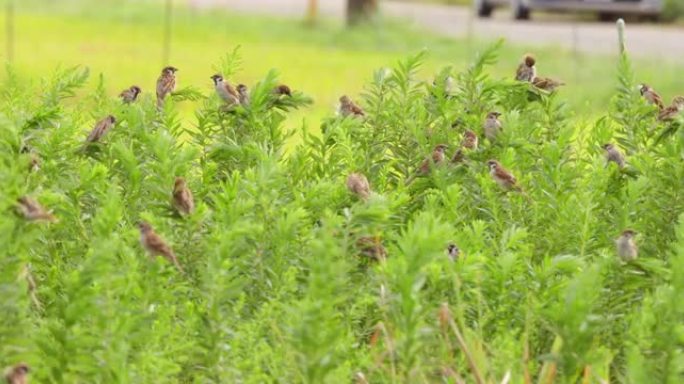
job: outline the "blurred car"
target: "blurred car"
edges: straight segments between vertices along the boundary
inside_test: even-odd
[[[522,20],[530,19],[531,10],[540,10],[552,12],[596,12],[601,20],[610,20],[625,15],[636,15],[651,19],[657,19],[661,14],[663,7],[663,0],[474,0],[475,9],[479,17],[489,17],[495,8],[510,5],[515,19]]]

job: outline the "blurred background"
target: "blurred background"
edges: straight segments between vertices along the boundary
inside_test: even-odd
[[[488,43],[503,38],[507,41],[491,76],[511,77],[523,54],[530,52],[537,55],[539,72],[566,82],[562,97],[576,109],[593,118],[607,106],[615,86],[615,67],[618,47],[614,21],[620,16],[627,19],[627,48],[633,60],[637,81],[648,83],[661,92],[667,101],[677,94],[684,94],[684,54],[684,0],[287,0],[4,0],[1,56],[17,75],[38,83],[60,67],[82,65],[91,69],[91,89],[97,85],[101,73],[104,85],[113,96],[134,83],[151,94],[161,67],[169,63],[179,68],[179,86],[194,86],[206,94],[212,92],[210,78],[225,55],[238,47],[242,63],[235,82],[253,84],[274,67],[279,71],[281,81],[314,97],[315,105],[294,115],[292,124],[316,124],[324,116],[331,113],[340,94],[358,95],[376,69],[393,65],[401,58],[427,48],[429,56],[419,76],[428,82],[442,67],[451,66],[455,72],[461,71]],[[189,101],[180,107],[190,117],[193,105]]]

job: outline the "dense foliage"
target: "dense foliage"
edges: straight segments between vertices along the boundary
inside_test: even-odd
[[[89,73],[79,68],[62,70],[38,83],[21,80],[9,69],[0,106],[0,178],[3,182],[0,260],[0,366],[27,361],[34,382],[101,383],[356,382],[584,382],[681,382],[684,378],[684,307],[684,191],[684,138],[676,129],[681,120],[666,125],[655,122],[657,111],[640,97],[626,57],[619,62],[619,87],[607,114],[591,123],[571,114],[562,102],[563,94],[531,93],[528,84],[488,77],[485,69],[495,61],[498,45],[485,51],[460,75],[447,68],[426,83],[415,78],[423,53],[377,72],[361,98],[367,117],[329,117],[320,128],[289,132],[282,127],[286,112],[307,100],[298,92],[291,103],[273,109],[271,89],[278,83],[274,72],[252,88],[251,105],[228,113],[214,94],[207,96],[191,129],[185,129],[175,111],[184,98],[204,97],[195,90],[182,90],[158,112],[149,92],[137,103],[125,105],[104,92],[104,78],[88,96],[82,90]],[[480,149],[466,152],[465,163],[434,165],[428,174],[406,183],[436,144],[446,143],[454,153],[466,128],[480,134]],[[139,243],[136,222],[146,219],[175,249],[185,274],[161,257],[148,258]],[[30,223],[13,213],[18,196],[32,196],[58,216],[58,223]],[[185,176],[198,204],[194,214],[181,219],[171,208],[170,199],[175,176]],[[640,258],[627,264],[615,255],[614,238],[628,226],[639,232]],[[517,177],[526,194],[502,191],[488,174],[487,159],[497,159]],[[84,150],[83,141],[95,121],[113,112],[118,124],[99,143]],[[349,172],[361,172],[369,178],[373,194],[366,202],[347,191],[345,180]],[[495,143],[484,140],[481,125],[486,112],[501,111],[504,130]],[[614,141],[628,157],[625,170],[605,163],[600,145]],[[368,259],[360,238],[373,238],[387,249],[386,261]],[[239,78],[239,56],[233,52],[219,67],[227,79]],[[446,246],[453,241],[463,251],[456,262],[447,257]],[[32,156],[40,156],[40,170],[29,171]],[[452,91],[445,92],[448,76],[456,78]]]

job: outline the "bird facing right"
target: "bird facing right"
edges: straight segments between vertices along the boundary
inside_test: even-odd
[[[116,122],[116,118],[112,115],[109,115],[104,118],[98,121],[95,126],[86,139],[86,144],[91,143],[97,142],[111,130]]]
[[[617,253],[618,255],[623,261],[628,262],[635,260],[638,256],[638,247],[634,239],[636,232],[630,229],[625,229],[621,234],[615,241]]]
[[[134,85],[129,88],[122,91],[119,95],[119,96],[125,104],[128,104],[133,103],[141,92],[141,88],[135,85]]]
[[[193,212],[195,207],[193,195],[188,187],[185,179],[181,177],[176,177],[175,179],[173,193],[172,195],[173,199],[173,204],[175,208],[181,216],[185,216],[189,215]]]
[[[165,98],[169,95],[175,90],[176,86],[176,77],[175,73],[179,70],[172,66],[168,66],[163,68],[159,77],[156,85],[157,107],[162,109]]]
[[[494,141],[502,129],[502,123],[498,118],[502,114],[498,112],[489,112],[487,115],[485,120],[483,124],[483,128],[485,136],[489,141]]]

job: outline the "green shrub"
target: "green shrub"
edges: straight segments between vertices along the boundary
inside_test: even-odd
[[[247,382],[347,382],[364,377],[370,382],[499,382],[508,375],[512,382],[609,382],[681,382],[683,375],[680,301],[684,294],[684,206],[681,119],[664,125],[655,121],[656,110],[640,99],[627,57],[620,59],[617,90],[607,114],[595,120],[573,116],[563,102],[563,92],[544,94],[509,79],[491,79],[486,69],[495,62],[500,43],[484,50],[475,62],[460,74],[447,67],[426,83],[416,77],[426,52],[406,58],[390,70],[378,71],[360,99],[368,114],[364,119],[329,116],[318,131],[304,128],[299,134],[282,128],[288,111],[311,102],[301,91],[274,109],[271,91],[278,81],[273,71],[252,87],[252,105],[228,113],[214,95],[204,96],[192,88],[181,90],[158,112],[151,94],[134,104],[124,106],[104,93],[103,78],[92,93],[82,89],[89,72],[80,68],[65,69],[37,84],[20,78],[9,68],[0,106],[0,176],[3,181],[0,260],[1,272],[0,365],[29,362],[34,382]],[[494,109],[503,113],[504,130],[495,144],[480,138],[480,149],[466,152],[465,163],[434,166],[430,173],[407,183],[436,144],[449,143],[449,157],[458,147],[465,128],[481,133],[483,116]],[[139,244],[136,221],[147,220],[175,250],[186,273],[180,273],[162,258],[148,258]],[[59,218],[59,223],[30,223],[11,213],[21,195],[33,195]],[[185,176],[196,200],[197,211],[183,219],[169,205],[175,176]],[[627,226],[639,231],[640,258],[625,265],[615,255],[613,240]],[[525,193],[504,192],[491,180],[485,161],[494,157],[517,176]],[[96,120],[112,112],[119,122],[100,144],[83,149],[83,139]],[[364,172],[374,192],[366,202],[347,192],[345,179],[350,172]],[[175,106],[189,98],[202,98],[193,129],[182,129]],[[599,146],[615,142],[626,152],[628,167],[606,166]],[[381,243],[389,257],[380,263],[363,255],[363,238]],[[234,51],[217,66],[229,79],[239,74],[239,52]],[[463,251],[456,261],[448,259],[445,248],[452,241]],[[31,152],[41,157],[41,169],[29,172]],[[456,82],[450,93],[441,89],[450,75]]]

